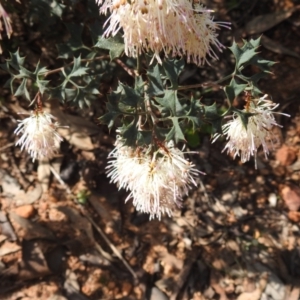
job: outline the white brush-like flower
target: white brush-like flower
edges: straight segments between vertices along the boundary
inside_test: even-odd
[[[31,113],[29,117],[19,122],[18,126],[15,131],[16,135],[22,134],[20,138],[15,144],[21,146],[21,150],[25,149],[30,155],[35,162],[35,159],[50,158],[56,153],[60,144],[62,140],[61,136],[57,133],[58,123],[52,121],[55,119],[52,115],[45,112],[41,109],[37,109]]]
[[[118,138],[115,145],[115,149],[109,154],[108,177],[111,177],[111,181],[119,185],[119,189],[123,188],[130,191],[126,201],[133,198],[133,204],[138,211],[150,214],[150,219],[157,217],[159,220],[164,213],[171,217],[174,210],[181,207],[182,197],[188,193],[189,188],[193,185],[197,186],[195,178],[201,173],[195,167],[195,165],[185,159],[183,152],[173,146],[172,142],[167,144],[158,146],[158,150],[154,152],[146,147],[140,147],[134,148],[123,145],[121,138]]]
[[[220,50],[224,47],[218,40],[217,30],[222,26],[229,27],[229,23],[215,22],[211,15],[211,11],[204,8],[201,4],[187,0],[135,0],[131,1],[121,0],[95,0],[100,6],[100,13],[106,14],[110,12],[110,16],[105,24],[107,27],[104,36],[115,36],[122,27],[124,35],[125,52],[127,56],[136,57],[143,51],[152,51],[156,59],[161,63],[160,52],[164,52],[167,57],[186,56],[188,61],[201,65],[207,60],[207,56],[217,57],[210,45],[213,45]]]
[[[222,126],[223,134],[227,136],[228,141],[223,151],[227,150],[227,153],[232,153],[234,157],[240,156],[242,163],[249,161],[251,156],[253,156],[255,160],[255,168],[257,168],[257,164],[256,159],[257,151],[261,145],[262,147],[266,158],[268,157],[270,148],[273,151],[274,145],[279,142],[277,135],[273,133],[273,126],[282,127],[277,122],[274,116],[275,112],[274,111],[278,106],[280,104],[276,104],[269,100],[266,100],[267,95],[258,99],[253,99],[245,106],[244,112],[254,114],[248,118],[247,129],[244,125],[241,118],[238,114],[234,113],[231,121]],[[215,134],[213,142],[221,135],[219,134]],[[284,115],[289,117],[289,115],[281,113],[277,113]]]
[[[7,35],[9,39],[13,31],[11,24],[11,20],[9,16],[0,3],[0,39],[2,39],[2,37],[1,33],[4,29],[5,26],[6,35],[7,33]],[[0,45],[0,53],[2,53],[2,50]],[[3,24],[1,20],[2,19],[4,23],[4,27],[3,28]]]

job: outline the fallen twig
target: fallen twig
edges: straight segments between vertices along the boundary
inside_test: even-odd
[[[129,264],[127,262],[122,256],[118,249],[113,245],[105,234],[102,230],[96,223],[87,213],[87,212],[82,209],[82,212],[85,217],[90,221],[101,236],[109,246],[113,252],[123,263],[128,270],[133,276],[136,280],[137,279],[137,275],[136,274]]]

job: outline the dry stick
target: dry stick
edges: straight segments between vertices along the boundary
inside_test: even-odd
[[[107,237],[102,230],[88,214],[83,210],[82,211],[83,215],[92,223],[95,228],[105,241],[110,247],[113,252],[123,263],[128,270],[133,276],[136,280],[137,279],[137,275],[136,274],[129,264],[127,262],[122,256],[118,250],[110,241]]]
[[[109,246],[116,256],[122,261],[125,266],[133,276],[137,280],[137,276],[133,270],[127,262],[122,256],[118,250],[110,241],[101,229],[88,214],[85,210],[81,209],[82,214],[84,215],[95,228]],[[66,183],[62,180],[60,176],[54,169],[50,164],[50,169],[51,171],[59,182],[64,186],[69,194],[73,194],[72,193],[70,189]],[[95,242],[96,247],[99,252],[105,257],[111,261],[111,258],[107,258],[106,255],[100,245]]]
[[[197,258],[197,255],[194,253],[190,259],[185,263],[184,262],[184,266],[180,273],[179,273],[176,282],[177,280],[177,285],[176,285],[172,294],[170,297],[170,300],[176,300],[178,295],[186,281],[191,271],[191,269],[193,265]]]
[[[137,71],[130,68],[119,59],[114,60],[131,76],[134,77],[138,76],[138,72]]]
[[[0,148],[0,152],[4,150],[13,146],[14,146],[15,143],[10,143]]]
[[[62,180],[60,176],[50,164],[50,169],[53,174],[55,177],[59,182],[66,190],[68,194],[72,194],[72,192],[66,183]]]

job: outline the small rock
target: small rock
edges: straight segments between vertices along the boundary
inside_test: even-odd
[[[288,166],[292,164],[296,160],[297,156],[297,153],[295,149],[287,146],[288,145],[284,145],[279,149],[277,150],[276,155],[276,160],[280,162],[280,164],[284,166]]]
[[[20,206],[14,209],[14,211],[18,216],[28,219],[32,217],[34,215],[35,211],[34,207],[31,205],[30,204],[26,205]]]
[[[292,185],[285,185],[281,190],[281,192],[283,199],[285,202],[287,206],[290,211],[297,211],[300,207],[300,188],[296,186]]]

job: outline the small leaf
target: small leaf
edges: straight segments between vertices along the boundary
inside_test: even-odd
[[[166,137],[166,141],[174,140],[176,144],[177,142],[178,144],[181,140],[182,141],[186,142],[182,129],[179,123],[179,119],[176,117],[175,117],[171,118],[171,119],[173,123],[173,126],[169,132]]]
[[[165,109],[169,110],[170,114],[173,116],[182,116],[183,114],[183,108],[178,99],[177,95],[177,91],[171,90],[165,90],[165,94],[163,98],[161,98],[155,97],[155,100],[161,105],[163,109]]]
[[[171,83],[171,87],[172,89],[176,89],[178,86],[178,78],[184,67],[184,59],[177,60],[175,59],[165,59],[162,65],[164,69],[167,76]]]
[[[120,83],[118,88],[120,88],[122,92],[122,95],[121,102],[125,104],[133,107],[137,107],[137,106],[141,101],[142,98],[140,96],[135,89],[132,88],[126,85],[124,85],[121,83]]]
[[[134,89],[137,93],[139,95],[143,95],[144,91],[145,82],[143,80],[142,76],[136,76],[135,79],[135,84]]]
[[[136,143],[138,135],[138,129],[136,125],[137,125],[137,120],[136,118],[128,125],[123,124],[123,125],[120,129],[119,127],[120,133],[120,134],[124,140],[124,145],[131,146],[136,146]]]
[[[199,134],[198,132],[193,130],[192,128],[189,128],[185,130],[185,135],[187,142],[189,146],[194,148],[199,146],[200,144],[200,139]]]
[[[64,75],[68,78],[75,77],[76,77],[82,76],[88,73],[86,72],[89,68],[81,66],[81,57],[79,56],[78,58],[74,57],[73,62],[73,67],[69,74],[67,76],[63,70]]]
[[[229,85],[227,86],[225,86],[224,90],[228,99],[230,102],[231,105],[232,103],[237,96],[242,92],[243,92],[248,85],[246,84],[238,84],[234,78],[233,77]]]
[[[235,41],[234,40],[232,46],[229,47],[229,48],[232,52],[234,55],[236,62],[238,62],[240,57],[241,56],[243,52]]]
[[[108,112],[99,118],[99,120],[102,124],[106,124],[108,127],[110,131],[116,120],[121,114],[118,112],[110,111]]]
[[[30,101],[30,96],[28,91],[27,88],[26,83],[27,85],[27,80],[25,77],[22,81],[22,82],[14,94],[14,96],[23,96],[28,100]]]
[[[212,124],[213,128],[213,133],[218,132],[222,132],[222,119],[218,113],[216,103],[213,104],[209,106],[203,106],[204,110],[205,119],[210,123]]]
[[[232,111],[237,114],[240,118],[242,122],[245,129],[247,130],[247,128],[249,117],[253,116],[253,114],[243,111],[245,110],[241,110],[234,108],[233,107]]]
[[[244,63],[249,62],[256,54],[257,56],[256,48],[252,48],[254,49],[249,49],[242,54],[239,59],[237,63],[238,68],[240,68]]]
[[[40,92],[42,93],[40,94],[44,94],[45,90],[46,91],[48,83],[50,82],[46,80],[40,80],[38,77],[36,82]]]
[[[119,36],[121,35],[116,35],[116,36],[108,38],[105,38],[102,36],[98,38],[98,41],[95,46],[96,47],[103,49],[109,50],[109,52],[111,60],[118,57],[123,53],[124,49],[124,45],[123,38]]]
[[[163,84],[161,78],[160,69],[158,64],[157,63],[154,65],[150,65],[147,71],[147,75],[149,80],[149,84],[148,93],[151,95],[155,96],[162,95],[164,92]]]

